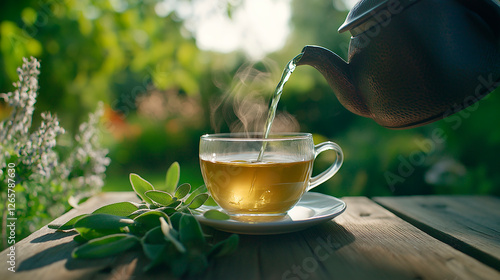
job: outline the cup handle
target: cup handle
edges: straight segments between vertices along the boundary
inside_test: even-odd
[[[336,159],[334,163],[327,169],[321,173],[316,176],[312,177],[309,182],[309,186],[307,190],[308,191],[330,179],[340,168],[343,162],[343,154],[342,150],[338,144],[328,141],[314,146],[314,154],[315,152],[314,159],[323,151],[332,150],[336,151]]]

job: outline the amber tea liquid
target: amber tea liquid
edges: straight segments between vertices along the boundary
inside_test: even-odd
[[[266,156],[260,161],[255,161],[257,154],[245,155],[238,154],[225,157],[216,161],[200,160],[201,170],[208,189],[216,202],[230,214],[262,214],[275,215],[284,214],[296,204],[306,190],[312,170],[313,160],[297,161],[282,155]]]

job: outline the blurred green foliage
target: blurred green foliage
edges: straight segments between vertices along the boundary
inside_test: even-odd
[[[337,29],[348,14],[341,0],[330,1],[316,0],[292,1],[291,33],[285,46],[262,61],[250,63],[242,52],[224,54],[200,50],[179,16],[173,12],[162,18],[155,13],[156,0],[134,1],[130,0],[110,1],[29,1],[3,1],[0,10],[0,88],[8,92],[16,76],[15,70],[23,56],[35,56],[42,61],[39,96],[36,110],[57,112],[63,126],[74,132],[84,116],[101,100],[107,104],[105,116],[105,143],[110,149],[112,163],[108,169],[109,190],[127,190],[127,173],[136,172],[154,178],[175,160],[191,169],[183,180],[202,183],[198,162],[198,141],[200,135],[216,131],[228,131],[236,117],[228,105],[224,111],[211,111],[215,103],[223,101],[229,103],[242,96],[225,97],[238,82],[233,79],[242,71],[242,66],[251,66],[265,74],[263,84],[256,83],[257,97],[268,101],[286,63],[308,44],[325,46],[346,59],[350,34],[338,34]],[[408,130],[390,130],[381,127],[371,120],[354,115],[342,107],[321,75],[311,67],[299,67],[293,74],[286,86],[278,109],[294,116],[300,125],[300,130],[314,133],[316,141],[330,139],[338,143],[345,151],[345,164],[334,178],[316,189],[336,196],[355,195],[458,194],[500,194],[500,175],[497,171],[497,157],[500,153],[500,133],[495,122],[500,101],[497,90],[478,103],[477,110],[469,110],[455,118]],[[329,161],[329,155],[323,155],[316,161],[315,172],[325,168]],[[437,142],[432,140],[436,132],[442,132],[444,141]],[[228,14],[238,7],[229,6]],[[8,109],[3,107],[0,116]]]

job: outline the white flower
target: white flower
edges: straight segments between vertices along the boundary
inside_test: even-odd
[[[38,86],[38,79],[40,64],[36,58],[31,57],[30,60],[23,58],[23,63],[22,67],[17,69],[19,81],[13,84],[17,88],[15,91],[6,93],[0,95],[12,109],[11,116],[7,121],[0,124],[0,142],[1,140],[3,145],[5,141],[21,141],[28,137],[29,128],[31,127],[32,117],[36,101]]]
[[[46,222],[47,217],[51,220],[62,213],[68,200],[71,196],[83,198],[100,191],[104,183],[105,171],[111,160],[107,156],[108,150],[100,147],[98,124],[103,112],[103,107],[100,103],[96,112],[89,115],[89,121],[81,125],[75,139],[73,150],[68,152],[69,156],[62,163],[57,148],[58,144],[57,137],[66,132],[60,125],[57,117],[49,112],[41,114],[42,121],[38,128],[32,128],[32,120],[37,96],[40,62],[31,56],[30,60],[24,58],[22,67],[17,69],[19,81],[13,84],[17,88],[12,92],[0,94],[0,98],[4,99],[11,109],[11,116],[0,123],[0,179],[6,176],[7,164],[12,163],[16,166],[16,183],[22,185],[23,191],[16,194],[16,203],[23,206],[16,209],[17,215],[26,217],[22,227],[32,230]],[[1,194],[2,199],[6,199],[5,192]],[[0,204],[0,212],[4,210]]]

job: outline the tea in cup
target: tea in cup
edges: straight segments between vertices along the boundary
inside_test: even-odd
[[[313,144],[312,134],[307,133],[277,134],[264,138],[262,133],[245,134],[241,133],[231,134],[211,134],[203,135],[200,140],[200,163],[203,179],[211,195],[221,208],[231,215],[279,216],[284,215],[298,202],[304,193],[319,185],[332,177],[339,169],[343,161],[343,154],[341,149],[337,144],[328,141],[317,145]],[[329,168],[317,176],[311,177],[314,159],[322,152],[328,150],[336,151],[336,159]]]

